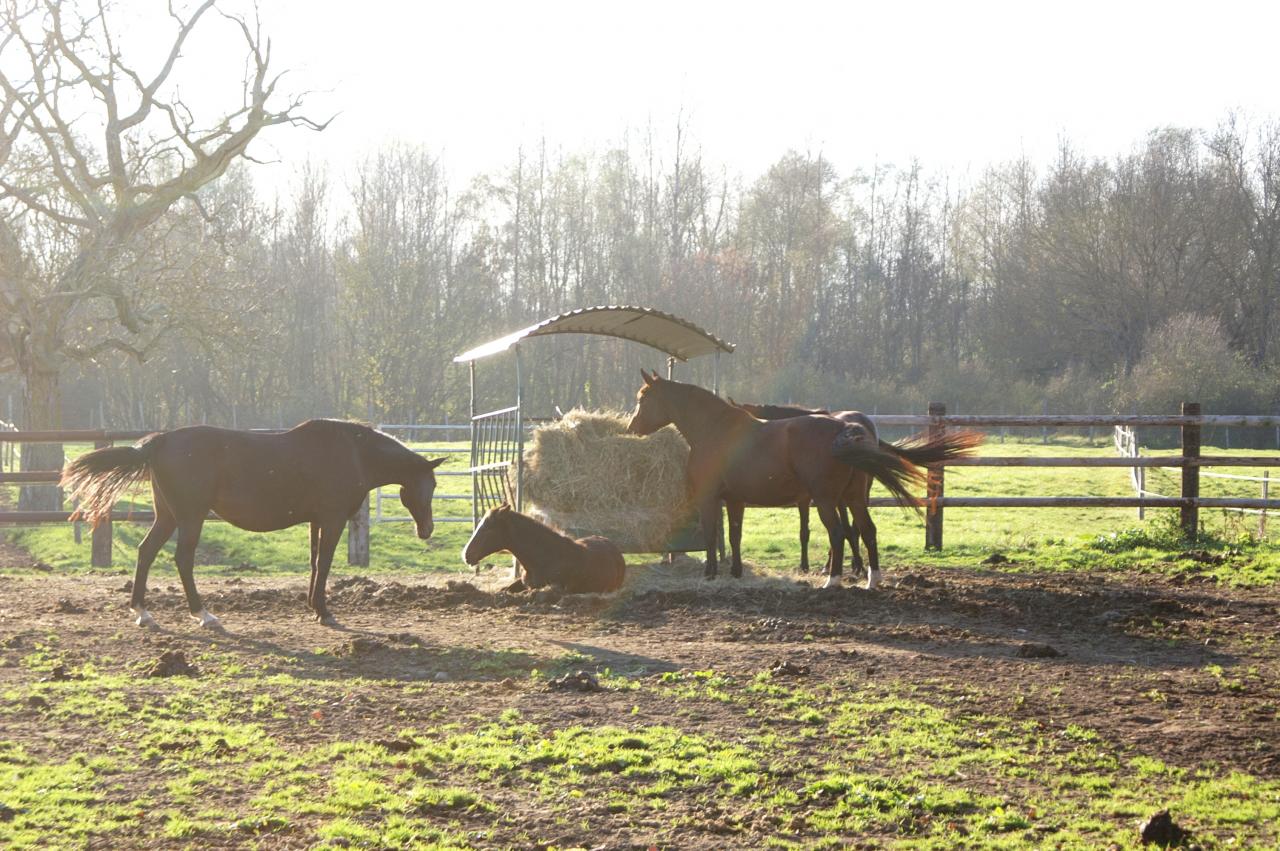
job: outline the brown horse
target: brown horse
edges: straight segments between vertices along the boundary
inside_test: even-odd
[[[209,512],[242,529],[259,532],[279,530],[304,522],[310,524],[311,578],[308,602],[317,620],[332,626],[336,623],[327,608],[325,588],[334,553],[346,523],[374,487],[401,484],[400,498],[415,520],[419,539],[429,539],[433,530],[431,504],[436,483],[434,471],[445,459],[426,460],[392,437],[367,425],[335,420],[309,420],[284,433],[254,433],[204,426],[189,427],[151,435],[132,447],[109,447],[88,453],[65,466],[60,482],[80,504],[75,516],[97,523],[109,517],[113,503],[127,487],[150,477],[155,508],[155,522],[139,546],[131,602],[139,627],[156,624],[145,608],[146,581],[151,563],[176,529],[178,536],[175,559],[191,614],[205,627],[219,627],[218,620],[204,608],[193,578],[195,548]]]
[[[726,504],[732,553],[731,574],[736,577],[742,573],[740,549],[744,506],[784,506],[812,500],[828,532],[834,569],[825,586],[838,586],[843,559],[844,532],[839,515],[839,506],[850,491],[854,470],[866,473],[886,487],[901,506],[918,508],[920,501],[908,489],[923,482],[926,474],[920,465],[966,456],[983,440],[980,433],[950,432],[935,438],[921,436],[893,445],[872,438],[865,428],[819,414],[764,422],[701,388],[642,372],[644,384],[637,393],[637,407],[627,431],[644,436],[673,423],[691,447],[685,473],[694,503],[698,506],[707,553],[706,578],[717,576],[715,544],[720,500]],[[873,547],[868,553],[873,570],[878,570],[878,554]]]
[[[620,548],[604,537],[592,536],[575,540],[528,516],[517,512],[505,503],[486,513],[462,552],[464,563],[476,565],[482,558],[502,550],[512,553],[520,565],[520,578],[505,590],[514,591],[559,584],[567,593],[614,592],[624,580],[625,564]]]
[[[832,412],[822,409],[808,409],[795,406],[764,404],[739,403],[730,398],[730,403],[763,420],[787,419],[799,416],[820,415],[830,416],[843,422],[863,427],[871,438],[878,439],[876,427],[871,418],[858,411],[844,411]],[[850,511],[856,500],[851,498],[840,504],[840,516],[846,539],[851,549],[854,576],[860,576],[864,570],[859,548],[859,539],[852,534],[855,528],[863,541],[867,543],[869,553],[874,544],[876,531],[873,523],[868,528],[869,514],[866,521],[857,521],[859,514],[855,512],[853,525],[850,521]],[[809,523],[809,502],[798,504],[800,523],[801,560],[799,571],[804,573],[809,571],[808,546],[810,536]],[[855,493],[864,492],[863,500],[868,499],[873,478],[856,470],[850,488]],[[872,589],[880,583],[879,569],[867,572],[867,588]],[[823,573],[831,575],[831,555],[829,552]]]

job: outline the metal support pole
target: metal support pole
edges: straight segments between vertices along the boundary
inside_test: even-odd
[[[472,487],[472,522],[473,529],[479,525],[479,484],[478,473],[474,470],[478,464],[477,457],[475,416],[476,412],[476,365],[474,360],[468,362],[469,372],[470,400],[469,407],[470,429],[470,459]]]
[[[524,436],[522,401],[523,396],[520,346],[515,346],[513,350],[515,359],[516,384],[515,419],[516,457],[515,508],[518,513],[523,511],[522,489],[524,466],[523,452]]]
[[[720,388],[719,384],[720,374],[720,351],[714,352],[713,371],[713,393],[720,396]]]
[[[927,479],[927,504],[925,549],[941,550],[943,542],[943,508],[940,502],[944,495],[945,467],[941,465],[932,465],[928,468]],[[933,419],[928,428],[930,439],[942,437],[946,429],[940,418],[946,415],[946,404],[938,402],[930,402],[928,408],[928,415]]]
[[[674,371],[676,362],[676,358],[670,355],[667,359],[667,380],[674,380]]]
[[[1200,456],[1201,444],[1201,426],[1198,424],[1182,426],[1182,455],[1189,461]],[[1181,495],[1184,500],[1196,500],[1199,496],[1199,466],[1189,463],[1182,469],[1181,480],[1182,486]],[[1188,540],[1194,541],[1198,534],[1198,507],[1194,501],[1181,506],[1180,519],[1183,532]],[[1199,417],[1201,413],[1200,403],[1190,402],[1183,402],[1181,412],[1184,417]]]

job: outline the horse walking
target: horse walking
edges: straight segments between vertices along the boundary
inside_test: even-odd
[[[983,438],[975,432],[950,432],[935,438],[919,436],[895,445],[872,438],[865,428],[824,416],[804,416],[764,422],[701,388],[642,372],[644,383],[637,393],[637,407],[627,431],[644,436],[673,423],[691,447],[685,473],[693,501],[698,506],[707,553],[706,578],[714,578],[718,572],[715,545],[720,501],[725,503],[732,551],[731,575],[740,577],[742,568],[740,549],[744,506],[784,506],[812,500],[827,531],[834,569],[825,587],[839,585],[845,535],[839,514],[839,506],[850,492],[856,502],[859,493],[851,488],[854,471],[864,472],[886,486],[899,505],[918,508],[920,501],[908,489],[925,481],[922,465],[970,455]],[[878,570],[878,555],[872,549],[873,569]]]
[[[487,512],[463,550],[462,556],[465,563],[475,566],[482,558],[505,549],[517,558],[521,577],[505,590],[513,591],[559,584],[567,593],[590,593],[615,591],[623,584],[626,564],[620,549],[607,538],[592,536],[576,540],[528,516],[515,511],[506,503]]]
[[[257,532],[275,531],[303,523],[310,523],[311,575],[308,602],[318,622],[337,625],[327,607],[325,587],[333,556],[345,525],[373,488],[399,483],[400,498],[415,520],[418,537],[425,540],[433,533],[431,505],[436,483],[434,470],[446,459],[426,460],[389,435],[363,424],[316,418],[283,433],[253,433],[199,425],[150,435],[132,447],[108,447],[88,453],[65,466],[60,483],[80,505],[72,519],[83,517],[96,524],[109,517],[112,505],[126,488],[150,478],[156,519],[138,549],[131,603],[139,627],[156,625],[145,605],[147,576],[157,553],[177,530],[175,559],[191,614],[205,627],[218,628],[219,622],[203,605],[193,578],[195,550],[209,511],[236,527]]]

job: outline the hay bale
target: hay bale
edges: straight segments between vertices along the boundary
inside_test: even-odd
[[[576,535],[596,534],[608,537],[620,546],[633,551],[661,551],[673,533],[688,520],[691,513],[684,479],[689,448],[677,430],[670,426],[644,438],[626,433],[628,413],[574,409],[558,420],[535,429],[526,447],[523,492],[529,512],[551,525]]]

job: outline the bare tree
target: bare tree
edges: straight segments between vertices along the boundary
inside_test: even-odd
[[[59,377],[70,362],[91,360],[114,350],[142,359],[171,326],[162,289],[140,285],[122,260],[141,250],[159,222],[181,201],[199,205],[195,192],[221,176],[238,158],[249,158],[248,146],[263,129],[282,124],[323,129],[298,113],[301,98],[277,95],[281,74],[271,72],[271,46],[254,23],[218,10],[214,0],[206,0],[186,15],[170,7],[174,30],[169,50],[156,69],[144,70],[123,57],[109,7],[102,2],[86,12],[58,0],[4,0],[0,54],[0,217],[8,232],[21,233],[19,268],[30,268],[34,274],[13,274],[6,252],[3,298],[11,312],[0,347],[24,377],[28,427],[53,428],[60,424]],[[202,117],[180,97],[170,78],[192,33],[205,22],[220,18],[237,32],[247,53],[241,107],[228,113]],[[59,450],[44,462],[61,464]],[[180,289],[170,288],[169,297],[181,297]]]

